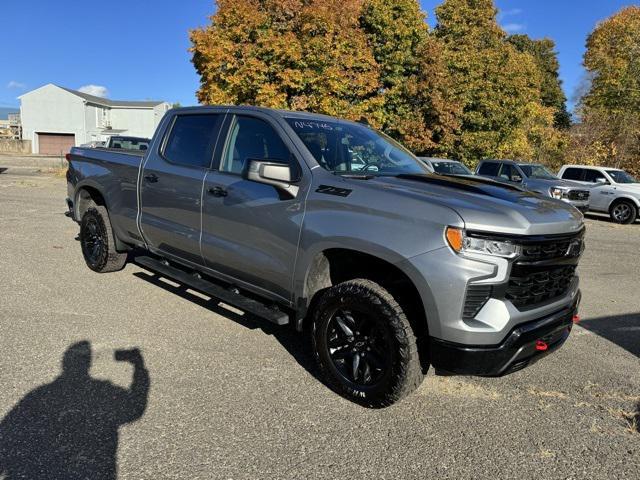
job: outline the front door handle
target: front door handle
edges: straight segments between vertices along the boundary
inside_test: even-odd
[[[145,175],[144,178],[147,181],[151,183],[156,183],[158,180],[158,176],[154,174],[148,174],[150,175]]]
[[[226,197],[228,194],[227,190],[226,190],[222,187],[218,186],[214,186],[216,187],[211,187],[208,189],[208,193],[216,197]]]

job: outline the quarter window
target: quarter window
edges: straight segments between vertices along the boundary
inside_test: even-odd
[[[220,171],[230,173],[241,174],[248,160],[252,159],[261,160],[268,160],[273,162],[292,163],[292,157],[289,150],[275,130],[266,122],[258,118],[238,116],[233,124],[229,133],[229,139],[225,155],[220,166]]]
[[[172,127],[163,152],[164,157],[169,161],[176,164],[192,167],[209,168],[211,164],[215,144],[219,133],[222,116],[218,114],[202,114],[200,115],[181,115],[177,116]]]

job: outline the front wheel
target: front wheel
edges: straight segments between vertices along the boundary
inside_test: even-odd
[[[91,270],[102,273],[120,270],[124,267],[128,254],[117,252],[115,248],[115,240],[107,210],[104,206],[94,204],[86,211],[82,217],[80,227],[80,240],[82,251],[86,264]]]
[[[610,216],[613,221],[620,224],[628,224],[632,223],[636,220],[637,214],[637,207],[631,202],[627,200],[622,200],[613,204],[610,209]]]
[[[357,279],[338,284],[324,291],[313,312],[312,337],[314,355],[326,382],[335,390],[346,398],[363,405],[376,408],[388,406],[405,397],[419,386],[424,377],[419,360],[415,335],[403,310],[390,293],[376,283],[366,279]]]

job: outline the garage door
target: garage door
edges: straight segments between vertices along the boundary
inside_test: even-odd
[[[75,134],[62,134],[42,133],[38,133],[39,154],[44,154],[59,155],[68,153],[73,146],[75,146]]]

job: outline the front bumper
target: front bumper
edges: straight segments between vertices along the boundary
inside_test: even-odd
[[[589,200],[573,200],[565,198],[561,200],[571,205],[583,213],[585,213],[589,208]]]
[[[500,344],[489,346],[472,346],[459,344],[435,338],[430,338],[430,353],[431,363],[435,369],[441,373],[466,375],[487,376],[501,376],[517,371],[530,365],[559,348],[567,339],[573,325],[573,318],[577,313],[580,297],[579,291],[574,302],[568,307],[542,318],[518,325],[506,337]],[[546,348],[541,349],[541,341]]]

